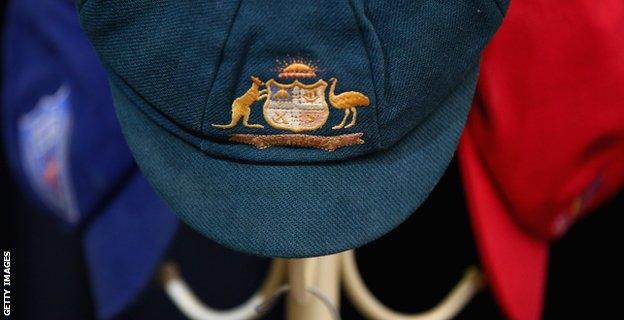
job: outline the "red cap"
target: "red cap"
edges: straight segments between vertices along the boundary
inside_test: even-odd
[[[549,242],[561,236],[577,218],[590,211],[615,194],[624,185],[624,58],[624,36],[621,32],[621,23],[624,19],[624,4],[621,0],[601,1],[599,6],[589,1],[513,1],[505,22],[485,52],[476,97],[459,150],[460,162],[474,228],[484,267],[497,300],[510,319],[539,319],[542,313]]]

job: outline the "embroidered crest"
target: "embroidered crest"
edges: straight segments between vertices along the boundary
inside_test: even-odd
[[[272,79],[266,82],[267,96],[263,109],[264,118],[269,125],[274,128],[288,130],[294,132],[298,132],[315,130],[321,128],[325,123],[329,116],[329,109],[325,97],[325,91],[327,87],[327,83],[322,80],[310,85],[306,85],[296,80],[289,84],[282,84]]]
[[[310,84],[302,83],[298,79],[315,78],[318,67],[305,63],[301,60],[294,60],[289,64],[283,64],[278,70],[280,78],[296,78],[292,83],[281,83],[271,79],[264,83],[257,77],[251,76],[251,87],[242,95],[234,100],[231,106],[231,122],[226,124],[212,124],[213,127],[225,130],[235,128],[241,121],[244,127],[255,129],[264,129],[263,124],[249,124],[250,117],[254,103],[261,100],[265,100],[262,113],[265,121],[272,127],[276,129],[289,131],[296,134],[278,134],[270,135],[248,134],[230,134],[230,141],[249,144],[253,145],[260,149],[276,146],[315,148],[332,151],[338,148],[365,143],[362,139],[363,133],[356,133],[328,136],[301,134],[301,132],[318,130],[326,124],[330,114],[330,110],[326,98],[328,83],[322,79]],[[332,126],[333,130],[347,129],[355,126],[357,119],[357,108],[370,106],[370,100],[365,94],[355,91],[336,93],[337,79],[331,78],[328,98],[333,109],[344,111],[344,116],[340,122]]]
[[[19,119],[19,146],[23,166],[33,189],[46,205],[67,222],[74,223],[78,221],[78,211],[71,180],[69,162],[69,140],[71,129],[71,113],[69,99],[69,88],[62,86],[52,95],[42,97],[34,108]]]

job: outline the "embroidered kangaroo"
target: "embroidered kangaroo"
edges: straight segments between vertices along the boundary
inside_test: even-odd
[[[243,120],[243,126],[250,128],[264,128],[264,126],[257,124],[249,124],[249,119],[251,112],[251,107],[255,102],[267,98],[267,89],[259,90],[259,88],[265,84],[258,78],[253,76],[251,78],[252,84],[250,88],[242,95],[234,100],[231,107],[232,109],[231,122],[228,124],[212,124],[213,127],[224,129],[228,129],[237,126],[241,119]]]

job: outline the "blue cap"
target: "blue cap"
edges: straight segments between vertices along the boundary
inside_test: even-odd
[[[84,230],[84,246],[98,317],[104,319],[116,314],[133,299],[148,281],[172,237],[177,225],[175,216],[156,195],[139,171],[123,138],[115,115],[105,72],[79,26],[74,3],[66,0],[19,0],[9,2],[3,50],[2,132],[11,171],[29,200],[42,210],[57,217],[67,229]]]
[[[299,257],[323,255],[357,247],[390,231],[417,209],[435,185],[451,159],[466,118],[475,87],[481,50],[501,23],[507,1],[488,0],[436,1],[200,1],[91,0],[78,2],[82,25],[108,70],[116,108],[125,135],[141,169],[160,195],[185,222],[206,236],[222,244],[241,251],[268,256]]]

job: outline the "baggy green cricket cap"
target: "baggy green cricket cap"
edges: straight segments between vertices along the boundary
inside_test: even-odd
[[[436,184],[453,155],[469,109],[476,82],[481,51],[501,22],[508,3],[502,0],[404,1],[273,1],[87,0],[77,2],[82,25],[107,69],[118,116],[126,138],[141,169],[163,199],[183,221],[202,234],[232,249],[263,256],[302,257],[324,255],[358,247],[390,231],[416,210]]]

